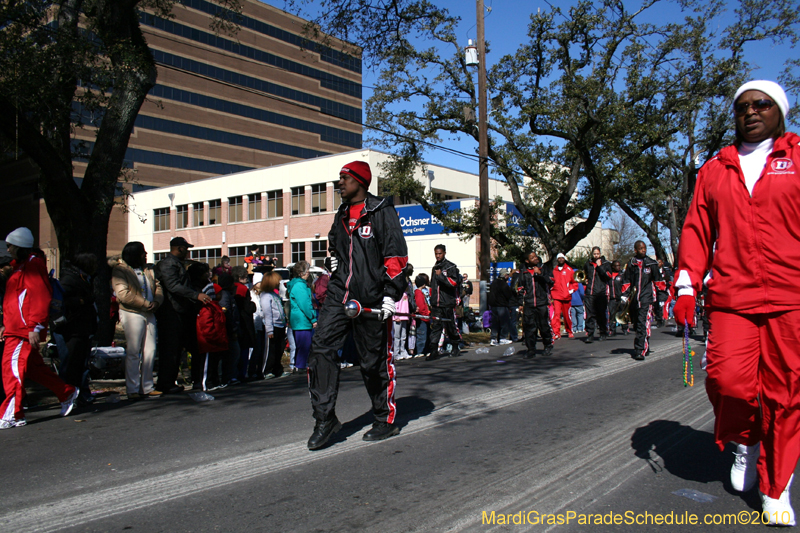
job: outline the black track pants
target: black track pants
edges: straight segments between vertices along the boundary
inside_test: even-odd
[[[592,336],[597,329],[599,335],[604,336],[607,334],[607,306],[608,308],[607,296],[603,293],[591,295],[586,295],[584,299],[585,317],[585,329],[587,336]]]
[[[550,346],[553,342],[553,338],[548,309],[546,305],[537,307],[527,305],[524,307],[523,322],[523,329],[526,347],[529,353],[534,354],[537,340],[537,335],[541,336],[544,347]]]
[[[395,388],[395,372],[392,349],[392,321],[380,321],[376,316],[364,314],[353,320],[345,315],[343,304],[326,297],[313,338],[308,365],[308,381],[314,418],[321,421],[328,420],[335,415],[335,407],[339,385],[340,363],[337,351],[344,346],[347,335],[351,330],[359,357],[362,377],[372,402],[373,412],[376,421],[393,423],[396,415],[394,396]]]

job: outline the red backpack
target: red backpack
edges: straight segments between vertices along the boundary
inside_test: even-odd
[[[212,301],[202,307],[198,313],[197,318],[197,332],[198,346],[200,353],[215,352],[228,351],[228,339],[226,327],[226,318],[225,313],[220,306],[218,302]]]

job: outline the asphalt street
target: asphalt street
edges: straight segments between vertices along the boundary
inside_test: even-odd
[[[428,362],[418,359],[397,363],[397,401],[400,435],[379,443],[364,443],[360,437],[371,425],[370,403],[357,368],[343,370],[337,412],[345,427],[326,448],[311,453],[305,444],[314,425],[304,376],[241,385],[214,392],[215,401],[197,402],[183,394],[132,402],[98,403],[61,419],[55,406],[30,409],[27,426],[0,432],[2,486],[0,532],[92,531],[192,532],[215,531],[724,531],[750,531],[761,507],[756,490],[743,495],[733,492],[727,475],[733,460],[732,445],[721,453],[712,441],[713,414],[704,389],[704,374],[699,364],[703,346],[696,339],[695,387],[683,387],[681,342],[665,328],[653,331],[652,353],[643,363],[631,360],[632,335],[586,345],[579,338],[559,340],[551,357],[521,358],[522,343],[513,344],[518,353],[504,357],[505,346],[492,347],[489,354],[476,354],[473,346],[460,357]],[[671,525],[654,525],[655,517],[665,516]],[[676,525],[695,516],[698,525]]]

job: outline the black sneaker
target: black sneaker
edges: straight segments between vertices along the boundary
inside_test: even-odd
[[[553,347],[552,343],[551,345],[546,346],[544,350],[543,356],[550,356],[552,353]]]
[[[523,359],[531,359],[535,357],[535,355],[536,355],[534,350],[527,350],[525,354],[523,355]]]
[[[363,435],[363,441],[378,441],[386,439],[399,433],[399,428],[395,425],[384,422],[374,422],[372,428]]]
[[[343,427],[335,416],[331,419],[326,421],[317,421],[313,432],[307,444],[309,450],[315,450],[321,448],[327,443],[331,436],[340,430]]]
[[[426,356],[425,360],[428,361],[432,361],[437,360],[440,356],[438,352],[434,351],[432,352]]]
[[[640,353],[636,353],[638,354],[633,355],[633,359],[638,361],[642,361],[645,360],[645,356]]]
[[[599,338],[600,341],[604,341],[607,340],[607,336],[603,335],[602,334]]]
[[[592,344],[594,340],[592,335],[586,337],[584,342],[587,344]]]

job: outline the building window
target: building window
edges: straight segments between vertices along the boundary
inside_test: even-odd
[[[292,201],[292,216],[305,214],[305,193],[304,195],[305,187],[291,187]]]
[[[154,209],[154,231],[166,231],[170,229],[170,210],[167,206],[167,208],[162,208]]]
[[[241,266],[246,264],[244,260],[247,253],[246,246],[240,246],[238,247],[229,247],[228,251],[228,255],[230,259],[231,266]]]
[[[302,260],[305,260],[306,256],[305,249],[305,242],[297,242],[292,244],[292,264]]]
[[[316,184],[311,186],[312,201],[312,205],[311,209],[312,213],[327,212],[327,194],[326,190],[327,184],[323,183],[324,184]]]
[[[158,252],[153,254],[153,259],[154,263],[157,263],[165,258],[169,255],[169,252]]]
[[[209,200],[209,225],[221,224],[221,199]]]
[[[311,241],[311,262],[313,266],[324,267],[324,261],[327,256],[327,240],[322,240],[318,241]]]
[[[201,202],[193,204],[193,227],[199,227],[204,225],[204,204]]]
[[[277,258],[277,263],[276,261],[275,267],[282,267],[284,263],[283,260],[283,244],[281,243],[279,244],[269,244],[265,245],[265,256],[269,258]]]
[[[206,263],[213,269],[220,261],[222,255],[221,252],[221,248],[212,248],[208,249],[190,249],[190,256],[191,260]]]
[[[333,206],[334,211],[338,209],[342,203],[342,199],[341,197],[340,190],[338,182],[334,183]]]
[[[261,193],[255,193],[248,195],[248,220],[257,220],[261,218]]]
[[[283,197],[281,190],[267,192],[267,218],[283,218]]]
[[[189,221],[189,208],[188,204],[176,206],[176,229],[183,229],[188,227]]]
[[[229,197],[228,208],[229,218],[228,222],[230,223],[241,222],[243,219],[243,213],[242,196],[235,197]]]

